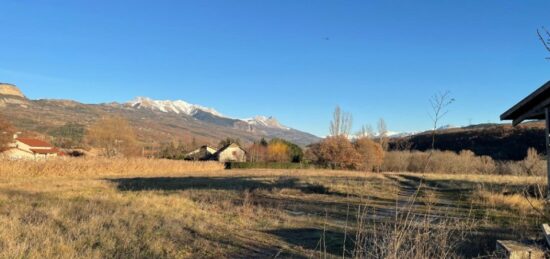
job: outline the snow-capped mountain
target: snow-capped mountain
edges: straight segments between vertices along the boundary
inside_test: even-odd
[[[207,112],[220,117],[223,117],[223,115],[214,109],[193,104],[188,103],[182,100],[177,100],[173,101],[169,100],[154,100],[150,98],[146,97],[136,97],[135,99],[127,103],[126,104],[134,108],[142,108],[160,111],[165,112],[173,112],[177,114],[181,113],[192,116],[199,111]]]
[[[251,127],[264,128],[283,130],[290,130],[292,129],[283,125],[275,118],[270,116],[256,116],[251,118],[241,119],[236,119],[225,116],[213,108],[205,107],[200,105],[192,104],[182,100],[177,100],[173,101],[169,100],[156,100],[146,97],[136,97],[135,99],[124,104],[126,107],[130,107],[136,109],[145,109],[169,113],[183,114],[191,116],[199,120],[220,125],[234,125],[242,128],[243,123]]]
[[[267,127],[276,128],[287,130],[291,129],[289,128],[284,126],[278,122],[278,120],[273,117],[260,116],[256,116],[252,118],[242,119],[242,120],[246,122],[250,125],[254,125]]]
[[[248,137],[253,136],[271,138],[282,138],[303,146],[316,142],[319,138],[311,134],[287,127],[278,122],[274,117],[260,116],[244,119],[237,119],[226,116],[212,108],[206,107],[200,105],[192,104],[182,100],[177,100],[173,101],[167,100],[156,100],[146,97],[138,97],[133,100],[122,104],[113,104],[109,106],[120,107],[136,111],[151,111],[167,113],[166,118],[183,119],[190,124],[189,117],[193,118],[193,121],[200,123],[200,127],[210,127],[204,132],[209,134],[216,131],[215,129],[222,131],[237,131],[244,134]],[[219,136],[216,133],[214,137]]]

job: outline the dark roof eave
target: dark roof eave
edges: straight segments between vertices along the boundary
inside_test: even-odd
[[[544,108],[550,105],[550,85],[550,81],[549,81],[525,98],[508,110],[501,115],[500,118],[502,120],[514,120],[513,124],[516,125],[520,123],[525,120],[538,119],[544,118]]]

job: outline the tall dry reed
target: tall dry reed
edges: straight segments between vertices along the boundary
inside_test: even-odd
[[[391,172],[414,172],[433,173],[456,174],[488,174],[511,175],[544,176],[546,172],[545,162],[538,153],[534,149],[530,149],[525,159],[520,161],[496,161],[488,156],[477,156],[472,152],[468,150],[464,150],[458,153],[450,151],[434,151],[430,158],[428,152],[410,151],[393,151],[386,154],[382,167],[382,171]]]
[[[225,169],[222,163],[214,162],[200,162],[157,159],[133,158],[119,158],[115,159],[101,158],[57,158],[59,159],[40,160],[36,161],[32,160],[0,160],[0,177],[39,176],[70,176],[79,177],[121,175],[132,175],[136,174],[143,175],[145,174],[160,175],[174,174],[186,172],[199,172],[221,170]]]

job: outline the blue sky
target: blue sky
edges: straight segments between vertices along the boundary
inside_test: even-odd
[[[415,131],[430,128],[428,99],[434,92],[449,90],[456,99],[443,123],[459,125],[474,123],[498,122],[499,114],[550,79],[550,62],[536,35],[536,29],[550,24],[547,12],[550,8],[550,1],[435,1],[299,1],[295,0],[213,1],[38,1],[0,0],[0,28],[3,38],[0,42],[0,82],[16,83],[31,99],[44,98],[74,99],[86,103],[126,101],[138,96],[146,96],[158,99],[180,99],[214,108],[229,116],[240,118],[258,114],[274,116],[287,125],[322,136],[326,135],[332,111],[336,105],[353,114],[356,128],[363,124],[374,124],[382,116],[392,131]]]

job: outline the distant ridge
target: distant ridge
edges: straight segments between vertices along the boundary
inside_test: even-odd
[[[15,85],[7,83],[0,83],[0,95],[10,96],[14,96],[27,99],[26,98],[20,89]]]
[[[284,126],[273,117],[257,116],[251,119],[237,119],[226,117],[215,109],[194,104],[181,100],[172,101],[168,100],[156,100],[146,97],[138,97],[126,103],[85,104],[70,100],[43,99],[37,100],[28,100],[25,96],[15,85],[3,83],[0,86],[0,113],[10,115],[5,117],[21,130],[28,131],[49,135],[67,123],[75,123],[86,127],[100,118],[106,116],[118,116],[127,119],[136,130],[140,141],[147,143],[155,142],[160,143],[179,141],[216,145],[221,140],[227,138],[236,138],[241,140],[243,145],[262,139],[282,138],[302,146],[317,142],[321,139],[311,134]]]
[[[446,129],[437,130],[436,134],[435,149],[458,152],[465,150],[473,151],[477,155],[482,155],[489,156],[497,160],[520,160],[525,158],[528,149],[532,147],[542,154],[546,153],[544,137],[544,123],[538,122],[528,122],[515,127],[509,123],[505,124],[488,123],[476,125],[471,125],[463,127],[450,127]],[[390,141],[390,148],[395,149],[399,149],[409,147],[413,150],[425,151],[431,149],[432,139],[432,130],[406,136],[393,138]]]

